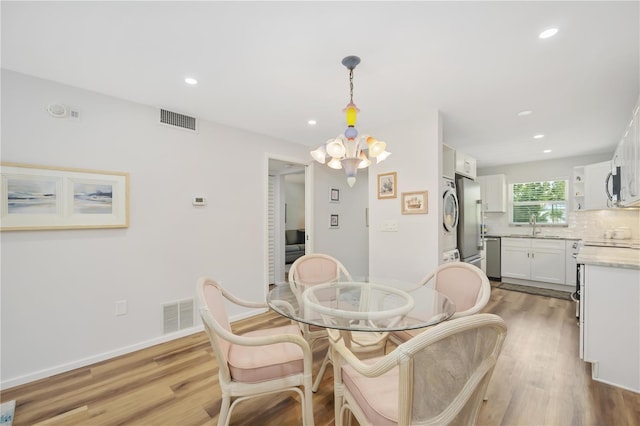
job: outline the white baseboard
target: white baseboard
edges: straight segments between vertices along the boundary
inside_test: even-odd
[[[53,367],[41,370],[25,375],[0,382],[0,390],[4,391],[10,388],[38,380],[86,366],[153,346],[203,331],[204,327],[201,323],[200,325],[145,341],[136,344],[100,354]]]
[[[21,376],[0,381],[0,390],[4,391],[10,388],[38,380],[86,366],[143,349],[203,331],[204,327],[200,324],[194,327],[165,335],[129,346],[118,349],[53,367],[41,370]],[[248,311],[234,316],[230,318],[230,322],[233,322],[248,318],[267,311],[269,309],[258,309]]]

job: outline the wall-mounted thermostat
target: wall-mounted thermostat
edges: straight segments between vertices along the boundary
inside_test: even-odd
[[[201,197],[197,196],[195,197],[194,197],[192,202],[194,206],[206,206],[207,204],[207,200],[205,197]]]

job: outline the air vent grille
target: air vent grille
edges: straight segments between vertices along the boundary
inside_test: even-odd
[[[194,299],[187,299],[184,300],[163,305],[163,333],[166,334],[193,327],[194,325]]]
[[[174,126],[193,131],[197,131],[196,127],[197,121],[195,117],[185,115],[163,109],[160,109],[160,122],[169,125]]]

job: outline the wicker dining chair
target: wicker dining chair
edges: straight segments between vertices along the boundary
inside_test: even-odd
[[[486,274],[480,269],[468,263],[460,262],[450,262],[438,266],[435,271],[427,275],[418,285],[427,285],[448,297],[456,305],[456,311],[450,319],[472,315],[480,312],[487,304],[490,298],[491,286]],[[398,331],[390,333],[389,340],[397,344],[402,343],[427,329],[413,329],[415,330]]]
[[[443,322],[408,340],[386,355],[368,360],[360,360],[345,344],[343,340],[331,341],[334,374],[335,426],[343,425],[349,414],[353,415],[361,426],[408,425],[418,424],[423,425],[474,425],[476,421],[491,376],[507,332],[505,321],[493,314],[477,314]]]
[[[200,315],[218,363],[219,382],[222,393],[222,401],[218,422],[218,426],[229,425],[231,413],[236,404],[244,400],[276,392],[293,391],[299,395],[302,407],[302,424],[306,425],[314,425],[311,386],[312,388],[312,353],[308,343],[302,336],[300,329],[294,324],[279,327],[265,328],[239,335],[232,332],[225,305],[226,301],[249,308],[268,308],[267,304],[244,301],[234,296],[212,279],[204,277],[197,281],[196,295],[200,308]]]
[[[300,304],[302,292],[310,286],[342,281],[353,281],[352,276],[341,262],[333,256],[321,253],[314,253],[304,255],[296,260],[292,265],[289,272],[289,283]],[[384,352],[387,340],[388,333],[361,332],[351,332],[350,336],[353,351],[365,356],[373,355]],[[312,348],[315,343],[323,339],[327,339],[328,334],[326,328],[300,322],[299,324],[304,337]],[[331,361],[330,352],[327,351],[312,387],[313,392],[317,391]]]

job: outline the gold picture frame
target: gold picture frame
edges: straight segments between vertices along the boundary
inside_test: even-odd
[[[125,228],[129,226],[129,173],[69,168],[2,162],[0,166],[0,230],[5,231],[67,229],[106,228]]]
[[[428,191],[416,191],[414,192],[403,192],[401,197],[402,201],[402,214],[428,214]]]
[[[377,185],[378,199],[384,199],[397,198],[397,172],[392,172],[388,173],[380,174],[377,177]]]

